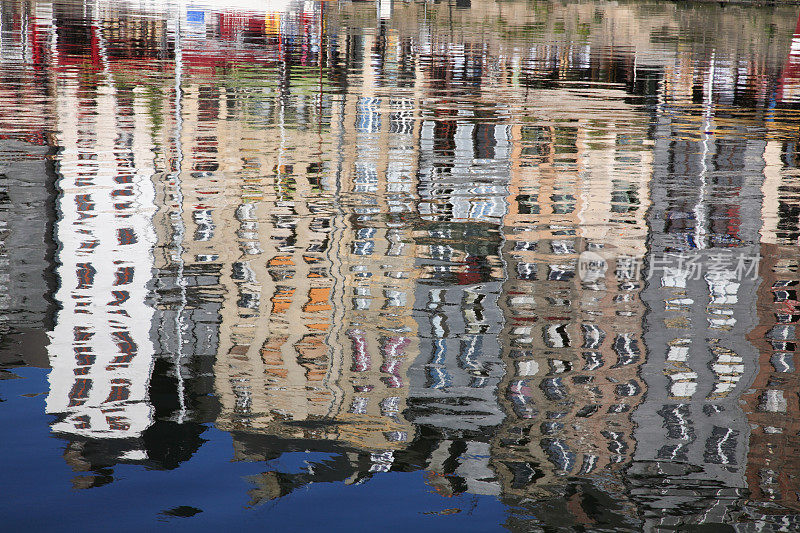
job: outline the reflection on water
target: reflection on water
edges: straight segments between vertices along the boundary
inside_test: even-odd
[[[432,528],[482,515],[481,498],[499,499],[505,509],[490,526],[519,530],[574,527],[649,530],[713,524],[743,531],[792,530],[800,517],[798,372],[796,358],[798,260],[797,133],[800,122],[800,27],[797,8],[645,3],[470,2],[424,3],[273,2],[258,10],[187,3],[3,2],[1,12],[0,265],[4,378],[27,367],[49,367],[43,406],[76,489],[126,487],[125,471],[166,480],[154,471],[195,469],[226,441],[225,459],[256,466],[215,465],[214,476],[235,476],[247,494],[223,511],[234,524],[269,500],[271,517],[281,515],[284,496],[330,481],[346,508],[348,486],[388,481],[400,501],[393,517]],[[209,513],[188,500],[142,522]],[[55,501],[89,502],[54,476]],[[412,502],[420,493],[450,498],[439,512]],[[23,470],[14,475],[15,486],[31,483]],[[116,523],[115,511],[105,510],[104,523]],[[32,446],[49,447],[43,435]]]

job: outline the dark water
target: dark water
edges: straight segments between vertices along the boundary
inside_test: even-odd
[[[0,317],[1,528],[8,531],[209,530],[652,531],[796,531],[800,526],[800,372],[797,355],[800,277],[800,8],[657,2],[299,2],[263,2],[3,2],[0,6]]]

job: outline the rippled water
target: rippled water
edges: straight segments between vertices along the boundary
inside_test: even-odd
[[[800,377],[797,356],[800,208],[800,7],[658,2],[335,2],[270,0],[264,2],[32,1],[0,3],[0,392],[3,528],[22,530],[277,529],[488,531],[796,531],[800,526]]]

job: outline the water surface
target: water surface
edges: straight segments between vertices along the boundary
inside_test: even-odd
[[[465,1],[446,2],[49,2],[33,0],[0,4],[0,337],[0,422],[3,426],[3,525],[10,530],[211,529],[495,531],[793,531],[800,518],[800,410],[797,344],[799,261],[800,8],[697,3]]]

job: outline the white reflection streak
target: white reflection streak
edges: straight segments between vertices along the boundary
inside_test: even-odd
[[[283,168],[282,168],[286,146],[285,117],[285,98],[283,94],[283,87],[281,87],[278,100],[279,104],[280,141],[277,162],[277,174],[278,178],[277,183],[278,199],[283,201],[283,183],[282,179],[283,175]],[[281,85],[288,83],[288,80],[283,80]]]
[[[182,114],[182,54],[180,12],[178,12],[176,19],[177,23],[175,35],[175,141],[176,159],[173,174],[177,206],[175,232],[175,255],[178,265],[176,282],[180,290],[180,302],[175,319],[177,350],[174,360],[179,406],[178,423],[182,424],[186,416],[186,408],[184,384],[181,367],[183,340],[183,314],[187,304],[186,284],[184,278],[184,270],[183,245],[185,230],[183,219],[183,198],[181,180],[183,154],[182,147],[182,129],[183,125]]]
[[[706,249],[705,239],[706,235],[706,214],[705,201],[707,185],[707,158],[710,151],[709,145],[712,125],[713,89],[715,66],[715,52],[711,53],[704,106],[703,133],[703,154],[701,159],[700,186],[698,201],[694,209],[695,215],[695,244],[698,249]]]
[[[717,453],[720,458],[722,458],[722,464],[730,464],[730,459],[725,453],[723,446],[729,439],[733,433],[733,430],[729,428],[726,428],[727,431],[725,435],[717,444]]]

